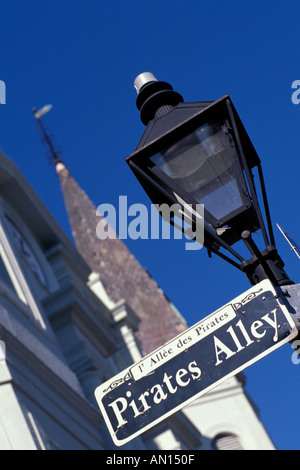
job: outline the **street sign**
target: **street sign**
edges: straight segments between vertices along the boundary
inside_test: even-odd
[[[258,284],[161,347],[138,362],[97,388],[94,393],[113,440],[117,446],[121,446],[182,408],[192,401],[206,393],[229,378],[278,348],[294,339],[298,333],[297,327],[282,300],[270,282],[266,280]]]

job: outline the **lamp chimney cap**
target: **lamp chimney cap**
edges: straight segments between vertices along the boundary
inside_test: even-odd
[[[154,75],[150,72],[146,72],[139,74],[134,81],[134,87],[136,90],[138,94],[144,85],[151,82],[156,82],[158,81]]]

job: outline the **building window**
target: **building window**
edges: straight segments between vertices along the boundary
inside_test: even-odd
[[[19,260],[19,255],[17,254],[16,241],[12,237],[12,230],[8,230],[7,223],[6,223],[8,219],[2,214],[0,214],[0,281],[23,302],[30,311],[34,318],[43,329],[47,329],[44,322],[43,317],[26,280]]]
[[[8,255],[3,243],[2,242],[3,238],[1,238],[0,245],[0,281],[7,287],[16,294],[23,303],[27,304],[26,298],[14,270],[12,263],[11,263]],[[1,234],[1,228],[0,231]]]
[[[213,450],[244,450],[240,439],[237,435],[229,433],[220,433],[214,438],[212,442],[212,446]]]
[[[27,412],[27,415],[28,423],[31,433],[33,439],[35,443],[38,450],[47,450],[46,443],[47,441],[43,432],[40,427],[37,423],[32,414],[33,413]]]
[[[8,218],[8,220],[13,237],[20,253],[20,255],[27,266],[34,274],[35,278],[42,286],[46,287],[46,279],[43,271],[38,260],[26,239],[22,233],[17,228]]]
[[[0,281],[5,284],[8,288],[12,290],[16,293],[17,293],[10,276],[9,275],[1,254],[0,259]]]

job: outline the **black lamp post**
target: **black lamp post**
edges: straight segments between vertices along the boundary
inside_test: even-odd
[[[284,264],[276,249],[261,166],[259,158],[228,95],[216,101],[184,103],[182,97],[166,82],[159,81],[149,72],[137,76],[135,86],[138,93],[137,104],[142,122],[146,125],[146,129],[134,153],[127,157],[126,161],[154,204],[186,204],[197,210],[197,204],[204,204],[204,245],[210,254],[215,253],[239,269],[245,272],[253,285],[265,279],[270,279],[273,284],[279,286],[292,284],[284,270]],[[242,239],[252,255],[247,261],[231,246]],[[259,204],[253,173],[257,169],[265,215],[266,225]],[[254,242],[251,235],[261,229],[265,247],[262,252]],[[199,219],[192,213],[193,224],[197,224]]]

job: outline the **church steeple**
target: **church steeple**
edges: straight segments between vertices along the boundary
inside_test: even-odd
[[[62,191],[65,205],[76,247],[81,255],[93,271],[99,274],[102,282],[111,300],[117,302],[124,298],[141,320],[140,326],[137,335],[145,355],[161,346],[181,332],[185,330],[187,326],[185,322],[163,293],[155,281],[141,265],[120,238],[100,240],[96,233],[96,227],[100,220],[94,204],[72,176],[52,147],[48,146],[52,155]],[[42,125],[40,118],[38,124]],[[44,126],[42,132],[46,132]]]

